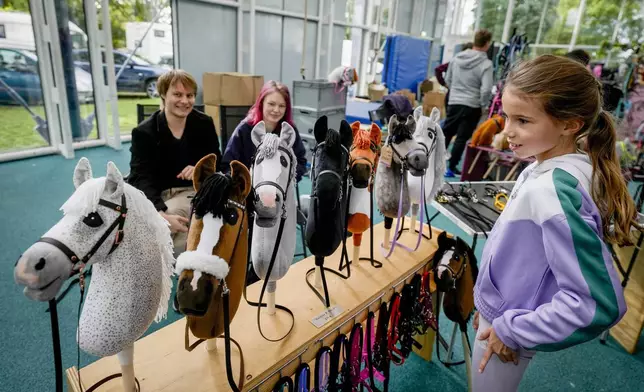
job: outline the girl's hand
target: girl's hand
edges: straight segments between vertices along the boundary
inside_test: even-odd
[[[492,354],[496,354],[503,363],[512,362],[516,365],[518,365],[519,361],[518,353],[507,346],[499,339],[492,326],[490,328],[482,332],[480,336],[476,339],[481,340],[487,340],[487,348],[481,360],[479,367],[479,373],[483,372]]]
[[[478,330],[479,326],[479,312],[477,311],[476,310],[474,315],[473,322],[473,328],[476,332]]]

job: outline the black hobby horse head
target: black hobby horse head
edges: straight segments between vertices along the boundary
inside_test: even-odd
[[[314,151],[311,176],[312,182],[312,191],[307,223],[306,234],[307,245],[314,255],[325,257],[331,255],[339,245],[344,234],[345,209],[347,192],[346,185],[349,157],[349,149],[353,141],[352,131],[348,123],[342,119],[339,131],[328,128],[328,120],[326,116],[322,116],[316,122],[314,129],[317,144]]]

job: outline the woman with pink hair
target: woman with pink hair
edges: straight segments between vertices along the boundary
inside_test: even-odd
[[[247,116],[236,128],[228,142],[223,158],[223,167],[229,167],[229,163],[233,160],[239,161],[250,168],[252,163],[252,158],[255,153],[256,148],[251,138],[251,132],[254,126],[262,120],[265,124],[266,131],[279,134],[281,130],[281,124],[285,121],[297,131],[292,118],[292,110],[289,90],[284,84],[270,80],[263,86],[255,103],[251,108]],[[297,159],[296,178],[298,183],[306,171],[306,151],[298,131],[293,146],[293,151]]]

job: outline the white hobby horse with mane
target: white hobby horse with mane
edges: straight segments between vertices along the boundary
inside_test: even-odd
[[[413,136],[414,140],[426,149],[428,156],[428,166],[425,176],[425,203],[430,203],[444,184],[444,175],[446,167],[446,160],[445,137],[443,132],[439,124],[440,118],[440,112],[438,108],[434,107],[431,112],[429,117],[423,115],[423,105],[416,107],[413,114],[416,122],[416,127]],[[411,219],[410,230],[414,230],[421,200],[421,177],[417,177],[408,173],[407,177],[411,204]],[[420,211],[421,215],[426,212]]]
[[[273,133],[267,133],[264,122],[260,121],[251,132],[251,138],[257,149],[251,170],[252,184],[256,194],[255,211],[251,248],[251,258],[254,269],[260,279],[266,280],[266,289],[268,293],[267,308],[269,314],[275,314],[275,300],[276,282],[286,274],[293,261],[296,245],[296,198],[295,185],[296,159],[292,148],[296,138],[296,132],[290,124],[282,122],[280,135]],[[278,247],[273,266],[268,277],[268,269],[276,246]],[[283,225],[281,238],[277,244],[279,228]]]
[[[54,299],[65,281],[88,266],[93,265],[92,277],[80,316],[77,338],[80,349],[95,356],[104,357],[118,354],[123,376],[124,391],[134,391],[133,343],[144,334],[154,320],[158,322],[166,317],[171,290],[174,259],[172,242],[168,224],[159,214],[143,193],[125,182],[117,167],[111,161],[107,165],[107,176],[93,179],[90,162],[82,157],[75,168],[73,179],[76,190],[61,208],[65,216],[22,255],[15,266],[14,277],[17,284],[25,286],[24,294],[32,300],[47,301]]]

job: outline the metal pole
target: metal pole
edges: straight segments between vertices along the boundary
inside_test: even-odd
[[[317,31],[316,36],[316,45],[315,68],[315,78],[320,80],[321,76],[320,68],[321,48],[321,41],[323,21],[323,17],[322,17],[324,6],[324,0],[319,0],[318,9]]]
[[[102,27],[105,49],[105,58],[107,65],[108,72],[106,72],[109,95],[110,108],[112,116],[112,129],[114,134],[112,139],[107,135],[108,144],[117,150],[121,150],[120,130],[118,110],[118,98],[115,75],[113,71],[115,68],[113,53],[113,48],[111,24],[109,10],[109,0],[101,0],[101,11]]]
[[[579,12],[578,19],[576,20],[573,32],[568,50],[571,51],[574,49],[580,29],[581,25],[581,21],[582,21],[586,6],[586,0],[581,0],[581,3],[579,8]]]
[[[508,6],[506,14],[505,20],[502,37],[501,41],[504,43],[508,43],[510,38],[509,33],[510,35],[510,30],[512,22],[513,12],[516,0],[509,0]],[[581,0],[584,1],[586,0]]]
[[[388,7],[388,16],[386,33],[387,35],[392,33],[393,24],[394,18],[394,1],[396,0],[389,0]]]
[[[544,5],[543,7],[539,25],[536,39],[535,44],[539,44],[541,37],[543,28],[544,20],[545,22],[545,17],[549,4],[549,0],[544,0]]]
[[[425,17],[426,11],[426,1],[422,1],[421,6],[421,11],[419,25],[418,35],[420,36],[424,30]]]
[[[134,49],[130,52],[128,56],[122,65],[119,71],[116,75],[115,80],[117,81],[124,71],[126,67],[129,63],[139,48],[141,47],[144,40],[151,29],[161,15],[161,11],[158,11],[157,14],[149,24],[146,30],[141,38],[136,45]]]
[[[482,13],[484,4],[484,0],[478,0],[477,4],[476,15],[475,25],[474,29],[476,33],[480,28],[480,24],[482,17]]]
[[[54,2],[56,11],[57,29],[57,37],[60,43],[60,51],[62,59],[64,79],[64,87],[67,93],[67,101],[70,119],[70,123],[73,140],[75,141],[84,139],[87,135],[84,135],[81,126],[81,122],[80,105],[76,86],[75,67],[73,57],[73,51],[70,31],[69,30],[69,11],[66,1],[58,0]]]
[[[243,10],[240,5],[237,9],[237,72],[243,73]]]
[[[363,30],[362,51],[362,56],[360,68],[358,72],[360,76],[359,95],[366,95],[367,78],[366,77],[368,64],[369,54],[371,47],[372,31],[371,33],[373,14],[373,0],[367,0],[366,7],[366,17],[364,23],[368,28],[367,30]]]
[[[255,74],[255,16],[255,12],[256,0],[250,0],[250,28],[249,60],[250,74]]]
[[[609,51],[606,62],[606,66],[607,66],[611,59],[612,55],[612,48],[617,38],[618,33],[621,28],[623,15],[625,9],[626,1],[627,0],[622,0],[619,11],[616,25],[615,26],[611,40],[610,50]]]
[[[382,0],[381,0],[380,5],[378,11],[377,21],[376,40],[373,45],[374,49],[374,54],[373,58],[371,62],[371,81],[375,81],[376,75],[376,70],[377,60],[379,52],[380,44],[381,26],[383,9],[382,4]]]
[[[327,53],[327,66],[326,73],[329,74],[332,70],[331,66],[332,56],[333,31],[333,22],[335,7],[335,0],[331,0],[328,18],[328,30]]]

